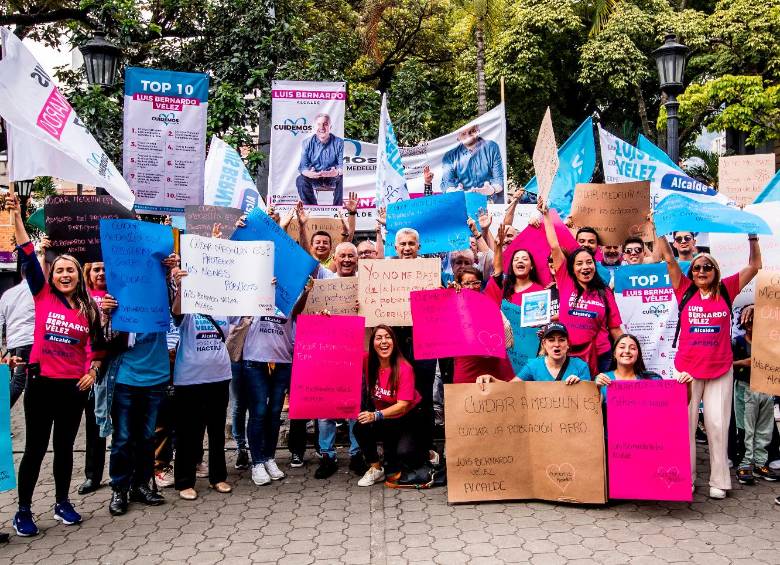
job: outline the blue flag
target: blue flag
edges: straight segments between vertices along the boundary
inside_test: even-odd
[[[246,219],[246,228],[237,228],[230,239],[237,241],[272,241],[274,245],[274,274],[277,280],[275,295],[276,306],[285,316],[289,316],[293,308],[305,286],[308,278],[317,267],[317,261],[293,240],[278,224],[259,208],[254,208]]]
[[[588,117],[566,141],[559,147],[558,154],[560,163],[550,191],[548,206],[556,209],[563,218],[569,215],[574,194],[576,184],[590,182],[595,168],[596,160],[595,143],[593,133],[592,118]],[[525,187],[528,192],[538,193],[538,188],[535,175]]]
[[[760,217],[737,208],[714,202],[707,202],[697,201],[678,194],[674,194],[665,198],[656,206],[654,216],[657,234],[667,234],[678,230],[717,233],[742,233],[771,234],[772,232],[767,223]]]
[[[10,405],[10,371],[7,364],[0,365],[0,492],[16,488],[15,471],[13,457],[11,434]]]
[[[387,205],[387,234],[385,252],[386,257],[395,256],[395,233],[402,228],[413,228],[420,234],[420,255],[469,249],[471,232],[467,225],[466,199],[463,191],[452,192],[396,202]]]
[[[474,192],[464,192],[465,196],[466,208],[468,217],[473,219],[478,225],[480,209],[481,210],[487,211],[488,205],[487,200],[487,196]]]
[[[637,149],[655,159],[681,172],[683,172],[681,168],[671,160],[671,159],[664,151],[643,135],[639,133],[637,144]]]
[[[506,350],[515,374],[516,376],[526,364],[530,360],[536,357],[539,349],[540,342],[537,334],[538,328],[521,326],[521,307],[505,300],[502,300],[501,310],[510,323],[513,333],[513,346]]]
[[[780,201],[780,171],[778,171],[769,182],[759,195],[754,199],[754,204],[769,202]]]
[[[161,262],[173,252],[173,235],[171,227],[137,220],[104,220],[100,221],[100,238],[105,267],[108,292],[118,301],[118,307],[112,316],[112,328],[118,331],[135,332],[165,332],[169,329],[170,313],[166,268]]]

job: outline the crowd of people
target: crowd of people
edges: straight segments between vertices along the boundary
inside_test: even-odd
[[[53,437],[54,516],[68,526],[82,520],[70,499],[76,437],[85,413],[86,449],[80,496],[101,488],[109,436],[110,514],[128,513],[129,504],[163,505],[162,488],[173,487],[184,501],[197,499],[199,477],[218,493],[231,493],[225,447],[225,425],[229,406],[235,443],[234,468],[251,470],[251,480],[259,486],[286,478],[276,457],[284,408],[292,372],[296,317],[303,311],[314,279],[357,276],[359,261],[384,258],[384,245],[393,245],[398,261],[419,257],[421,236],[412,228],[397,230],[394,241],[383,242],[385,214],[379,211],[375,238],[354,242],[357,198],[352,194],[343,202],[347,213],[341,242],[325,231],[309,231],[310,218],[302,204],[283,218],[269,208],[269,215],[285,229],[297,217],[302,247],[320,262],[289,316],[228,317],[181,313],[180,283],[187,275],[175,253],[165,259],[172,317],[169,332],[127,333],[112,330],[111,318],[119,303],[108,291],[104,263],[81,264],[71,255],[59,255],[50,262],[36,253],[13,194],[5,205],[12,213],[23,280],[0,298],[0,313],[11,370],[11,404],[23,395],[26,439],[18,473],[18,510],[12,524],[20,537],[38,534],[31,505],[49,440]],[[561,244],[546,203],[539,201],[536,225],[544,229],[550,250],[547,265],[537,264],[530,249],[514,243],[510,257],[503,255],[520,233],[511,225],[521,191],[514,196],[494,237],[487,213],[468,223],[473,235],[469,249],[442,254],[442,284],[459,292],[484,292],[499,308],[504,300],[520,306],[524,294],[551,288],[552,321],[538,330],[539,354],[517,371],[506,358],[471,356],[434,360],[415,359],[412,327],[379,325],[370,329],[363,365],[364,389],[360,413],[347,422],[351,470],[362,488],[384,482],[388,487],[429,486],[442,483],[443,453],[434,440],[441,415],[441,383],[475,383],[488,388],[493,381],[560,381],[571,386],[591,380],[601,387],[605,403],[610,382],[661,377],[645,368],[639,337],[625,333],[611,283],[615,267],[665,261],[681,315],[673,378],[689,387],[689,432],[694,479],[696,442],[706,436],[710,459],[709,496],[720,500],[732,487],[732,471],[742,485],[779,478],[769,464],[778,444],[773,397],[749,390],[752,323],[750,307],[739,314],[743,334],[732,340],[732,301],[762,268],[758,238],[750,234],[750,254],[741,272],[724,278],[715,257],[697,248],[694,232],[674,232],[671,245],[662,233],[649,243],[631,237],[621,246],[601,246],[595,229],[571,227],[577,247]],[[336,440],[339,421],[316,420],[318,465],[313,476],[325,480],[337,471]],[[305,465],[308,421],[291,420],[288,441],[290,468]],[[718,332],[701,335],[692,330],[687,311],[692,308],[709,319]],[[507,346],[514,337],[506,324]],[[220,226],[214,225],[214,237],[221,237]]]

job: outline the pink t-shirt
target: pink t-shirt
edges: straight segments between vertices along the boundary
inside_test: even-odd
[[[103,299],[107,293],[107,290],[91,289],[88,288],[88,293],[93,299],[97,305],[99,310],[102,303]]]
[[[413,368],[409,363],[405,361],[400,364],[399,368],[398,383],[395,391],[390,390],[389,383],[391,373],[391,369],[379,369],[379,374],[372,395],[376,408],[380,410],[387,408],[393,405],[398,401],[408,401],[412,402],[412,406],[416,406],[422,398],[415,388],[415,378]]]
[[[503,290],[495,281],[494,277],[491,276],[485,289],[485,295],[491,298],[500,306],[503,299]],[[508,301],[521,307],[522,303],[522,296],[527,293],[544,290],[544,287],[537,283],[532,283],[529,287],[519,292],[513,292]]]
[[[491,375],[500,380],[508,382],[512,380],[515,375],[511,363],[507,358],[503,358],[480,356],[463,356],[454,358],[454,364],[453,383],[457,384],[464,383],[475,383],[477,378],[481,375],[487,374]]]
[[[679,371],[689,372],[696,379],[710,379],[720,377],[729,371],[733,363],[731,344],[731,314],[722,295],[716,301],[710,297],[702,298],[700,292],[695,292],[686,305],[680,319],[679,347],[674,360],[675,368]],[[739,274],[737,273],[722,280],[732,300],[739,294]],[[686,290],[694,283],[689,278],[683,275],[679,286],[674,291],[679,304]]]

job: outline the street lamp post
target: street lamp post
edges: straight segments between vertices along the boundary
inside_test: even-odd
[[[661,90],[668,97],[665,106],[667,113],[667,153],[672,161],[676,164],[679,160],[679,120],[678,115],[679,103],[675,97],[684,91],[683,81],[688,49],[685,45],[678,43],[676,35],[670,32],[665,37],[664,45],[652,52],[657,64]]]
[[[29,180],[15,181],[14,184],[14,190],[19,199],[19,208],[21,217],[24,222],[26,220],[27,204],[32,192],[34,181],[34,179],[27,179]]]

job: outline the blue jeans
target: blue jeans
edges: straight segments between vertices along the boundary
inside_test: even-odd
[[[249,409],[249,419],[246,436],[253,464],[264,463],[275,456],[281,424],[281,414],[285,394],[289,388],[292,363],[277,363],[273,364],[245,360],[238,381],[237,395],[246,403]]]
[[[113,490],[126,490],[132,486],[136,487],[150,484],[154,470],[155,448],[155,432],[158,410],[166,394],[167,383],[146,387],[140,387],[116,383],[112,403],[112,412],[113,430],[109,468],[111,482]]]
[[[240,393],[240,386],[243,368],[243,362],[231,362],[232,379],[230,385],[231,416],[232,422],[232,434],[238,449],[247,449],[246,432],[246,417],[248,409],[246,397]]]
[[[332,458],[336,458],[335,440],[336,434],[336,420],[330,419],[318,419],[319,429],[318,441],[320,449],[321,455],[327,455]],[[360,448],[354,435],[353,430],[356,420],[348,420],[349,426],[350,450],[349,448],[350,457],[360,453]]]

